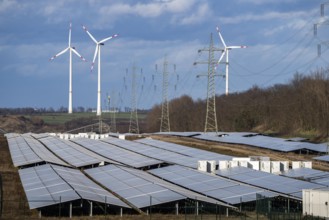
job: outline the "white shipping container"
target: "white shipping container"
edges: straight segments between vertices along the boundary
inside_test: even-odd
[[[244,167],[248,167],[248,161],[239,161],[239,166]]]
[[[214,160],[210,160],[212,161],[207,161],[207,172],[211,173],[214,172],[215,172],[216,168],[216,161]]]
[[[259,164],[260,166],[260,162],[258,161],[251,161],[249,162],[248,163],[248,168],[254,169],[255,170],[259,170],[260,168]]]
[[[279,173],[280,171],[280,161],[271,161],[271,173]]]
[[[289,161],[280,161],[280,169],[281,173],[283,171],[288,171],[289,169]]]
[[[207,161],[205,160],[199,160],[198,163],[198,170],[205,172],[207,172]]]
[[[312,161],[303,161],[301,166],[305,168],[309,168],[312,169]]]
[[[301,168],[301,161],[292,161],[292,169],[296,169]]]
[[[247,157],[239,157],[235,158],[232,158],[232,161],[251,161],[251,158]]]
[[[219,161],[219,169],[222,170],[220,169],[225,169],[229,168],[229,161],[223,160],[224,161]]]
[[[270,161],[270,158],[269,157],[261,156],[250,156],[248,157],[252,160],[250,161]]]
[[[306,215],[310,215],[328,218],[329,216],[329,191],[327,190],[321,190],[303,189],[302,196],[303,194],[303,214]]]
[[[239,161],[229,161],[229,167],[231,168],[240,166],[239,165]]]
[[[261,171],[271,173],[271,161],[260,161],[260,169]]]

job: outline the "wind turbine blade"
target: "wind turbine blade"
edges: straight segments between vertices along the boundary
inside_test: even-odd
[[[79,57],[84,61],[87,62],[87,60],[83,57],[73,48],[70,49]]]
[[[225,48],[226,48],[226,44],[219,30],[219,28],[217,25],[216,29],[221,40]]]
[[[223,53],[222,51],[222,54],[217,63],[215,67],[215,71],[216,70],[219,64],[223,58],[226,53],[226,51],[225,49]]]
[[[51,61],[55,59],[57,57],[61,55],[66,52],[69,48],[68,46],[67,48],[55,55],[48,60]]]
[[[118,37],[118,34],[115,34],[111,36],[100,41],[99,43],[103,43],[113,38]]]
[[[83,24],[82,26],[83,28],[93,41],[97,44],[99,43],[96,41],[96,40],[87,29]]]
[[[228,46],[227,49],[231,49],[242,48],[247,48],[247,46]]]
[[[96,58],[98,53],[98,48],[99,50],[98,46],[99,48],[99,44],[97,44],[96,47],[93,60],[91,68],[91,72],[93,70]]]
[[[71,32],[72,28],[72,24],[70,21],[69,34],[69,41],[68,44],[70,48],[71,46]]]

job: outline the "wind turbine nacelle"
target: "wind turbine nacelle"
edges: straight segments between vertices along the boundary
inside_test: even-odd
[[[106,44],[102,43],[98,44],[101,45],[102,45],[102,46]]]

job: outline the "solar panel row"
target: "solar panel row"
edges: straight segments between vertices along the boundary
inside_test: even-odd
[[[286,177],[280,176],[273,174],[255,170],[244,167],[234,167],[232,168],[224,169],[216,171],[217,175],[238,181],[243,183],[248,184],[279,193],[286,195],[294,196],[301,199],[302,197],[302,189],[314,189],[325,188],[325,186],[319,184],[293,179]]]
[[[52,165],[46,165],[38,166],[19,170],[19,174],[29,203],[30,209],[38,208],[42,207],[79,199],[84,199],[101,202],[122,207],[128,207],[127,205],[110,193],[102,188],[82,174],[79,170]]]
[[[177,165],[169,166],[148,171],[155,175],[168,181],[176,184],[191,190],[199,192],[204,195],[226,202],[233,205],[243,202],[256,201],[256,194],[261,194],[266,196],[271,197],[277,196],[277,194],[259,188],[241,184],[235,181],[230,180],[195,170]]]
[[[312,182],[317,183],[324,185],[329,186],[329,172],[322,171],[308,168],[297,168],[299,169],[294,169],[283,172],[282,175],[285,176],[293,178],[304,179],[304,180]]]
[[[173,164],[179,164],[185,166],[196,168],[197,168],[197,163],[198,159],[187,156],[174,152],[154,147],[140,143],[136,142],[118,139],[109,137],[109,138],[102,139],[101,141],[115,145],[127,150],[146,156],[152,158]]]
[[[115,192],[128,201],[136,207],[141,208],[149,206],[185,199],[185,197],[173,191],[155,183],[142,178],[127,171],[117,166],[113,165],[107,165],[109,166],[100,167],[92,169],[86,170],[86,173],[96,180],[109,189]]]
[[[110,159],[118,162],[122,164],[128,165],[135,168],[139,168],[160,164],[164,162],[159,160],[158,160],[138,154],[134,152],[126,150],[116,146],[96,140],[89,139],[83,138],[76,138],[78,139],[73,139],[72,141],[78,144],[91,151]]]
[[[39,140],[41,142],[54,153],[64,160],[65,161],[75,167],[82,167],[96,164],[100,164],[100,163],[105,161],[110,162],[109,160],[85,149],[69,141],[60,139],[59,138],[48,136],[50,137],[43,138]]]
[[[224,155],[208,151],[198,149],[185,146],[177,144],[171,143],[153,139],[147,138],[143,138],[145,139],[141,139],[137,140],[137,142],[157,147],[166,150],[173,152],[179,153],[187,156],[196,158],[200,160],[217,160],[215,161],[222,160],[230,160],[233,158],[230,156]]]
[[[325,144],[316,144],[304,142],[293,141],[289,141],[285,139],[281,138],[277,138],[260,135],[251,134],[249,135],[245,133],[227,133],[224,135],[215,135],[203,134],[193,137],[199,139],[212,141],[219,142],[235,144],[242,144],[252,146],[269,149],[277,151],[288,152],[300,150],[304,149],[312,151],[324,153],[327,147]]]
[[[28,166],[26,165],[45,163],[52,163],[66,166],[70,166],[62,160],[56,156],[43,145],[38,141],[28,135],[21,135],[19,136],[12,136],[12,138],[7,139],[8,141],[10,151],[13,162],[15,167]]]

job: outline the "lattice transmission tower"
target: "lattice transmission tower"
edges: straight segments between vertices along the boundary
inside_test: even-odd
[[[208,61],[199,61],[194,63],[194,65],[199,64],[208,64],[208,73],[206,74],[201,74],[196,77],[203,76],[207,76],[208,80],[207,87],[207,107],[205,125],[204,132],[218,132],[217,118],[216,113],[216,103],[215,80],[215,76],[219,76],[215,74],[215,66],[217,62],[214,57],[214,52],[217,51],[222,51],[223,53],[223,49],[218,48],[214,47],[212,33],[210,36],[210,43],[209,48],[200,49],[198,52],[207,51],[208,53]]]
[[[168,63],[167,59],[165,56],[163,64],[163,68],[162,77],[163,75],[162,84],[162,101],[160,129],[160,132],[170,132],[170,120],[169,105],[168,92],[169,82],[168,77],[169,79]],[[173,65],[174,69],[174,74],[176,74],[176,66],[175,64]],[[157,64],[156,66],[156,72],[157,70]],[[176,86],[178,85],[175,85],[175,89],[176,91]]]
[[[132,81],[131,106],[130,122],[129,127],[129,133],[134,133],[139,134],[138,114],[137,109],[136,85],[136,67],[137,66],[133,65],[132,72]]]
[[[314,25],[314,36],[318,38],[318,27],[322,26],[323,25],[329,25],[329,19],[323,20],[325,17],[325,6],[328,5],[329,5],[329,2],[325,2],[327,3],[322,3],[320,6],[320,13],[322,20]],[[318,57],[320,57],[322,52],[322,45],[324,45],[329,46],[329,41],[320,41],[320,42],[317,46]]]
[[[169,86],[168,79],[168,72],[167,68],[168,66],[168,62],[165,57],[163,65],[163,73],[162,92],[162,104],[161,119],[160,132],[170,132],[170,128],[169,111],[168,92],[168,84]]]
[[[111,101],[109,105],[110,105],[110,106],[109,110],[111,115],[110,119],[111,117],[110,131],[114,133],[118,132],[117,131],[116,128],[116,101],[115,92],[114,94],[113,92]]]

